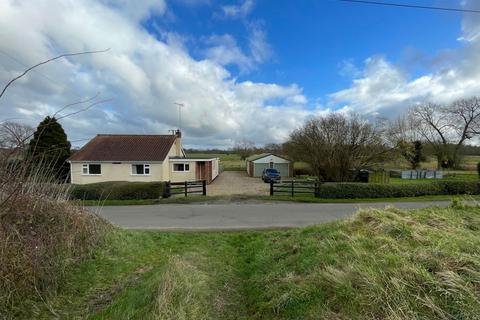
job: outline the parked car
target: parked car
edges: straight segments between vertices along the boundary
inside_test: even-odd
[[[280,174],[278,170],[271,168],[267,168],[269,169],[264,169],[262,173],[262,180],[267,183],[272,182],[279,182],[281,178]]]

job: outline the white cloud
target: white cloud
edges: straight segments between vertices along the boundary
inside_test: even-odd
[[[272,48],[268,43],[266,39],[267,36],[265,31],[259,22],[253,22],[249,23],[248,27],[250,35],[249,40],[249,45],[251,56],[255,62],[259,64],[264,62],[272,56]]]
[[[354,67],[354,77],[351,87],[331,94],[329,104],[331,106],[345,106],[354,111],[364,114],[381,114],[385,116],[391,116],[403,112],[414,104],[427,101],[442,103],[448,103],[455,99],[479,95],[480,89],[480,36],[480,15],[466,14],[463,20],[461,39],[466,42],[466,46],[455,50],[449,50],[448,54],[442,51],[432,59],[435,63],[431,65],[431,71],[426,74],[413,78],[404,70],[390,62],[384,56],[374,56],[365,60],[364,68],[359,75]],[[452,56],[456,57],[455,63],[452,63]],[[347,69],[352,69],[348,62]],[[473,2],[469,1],[465,5]]]
[[[9,53],[13,59],[0,53],[0,83],[4,83],[29,66],[60,53],[111,48],[109,52],[60,60],[41,67],[13,85],[0,101],[0,119],[19,118],[34,126],[43,118],[66,104],[90,97],[101,91],[102,97],[114,99],[73,117],[61,119],[71,140],[82,139],[100,133],[164,133],[176,126],[178,121],[175,101],[185,102],[182,118],[187,146],[230,146],[235,139],[247,138],[257,143],[280,142],[307,118],[337,110],[344,112],[356,111],[362,114],[377,114],[390,115],[402,111],[414,103],[425,100],[446,101],[480,93],[480,62],[479,15],[466,15],[461,26],[465,46],[448,55],[464,58],[456,63],[435,63],[427,74],[413,78],[407,72],[380,55],[367,58],[361,71],[352,64],[349,72],[354,79],[350,87],[331,94],[326,108],[320,105],[314,108],[309,108],[309,102],[317,100],[305,96],[301,87],[295,84],[285,85],[238,80],[224,66],[235,65],[245,72],[253,69],[271,57],[272,52],[261,24],[244,22],[249,35],[243,49],[231,35],[213,35],[207,39],[204,59],[193,59],[183,44],[185,39],[171,30],[166,30],[158,39],[143,28],[141,22],[152,14],[166,14],[167,7],[163,1],[151,1],[141,3],[85,0],[65,2],[0,0],[0,50]],[[243,9],[246,16],[252,9],[248,6]]]
[[[230,5],[222,6],[222,11],[225,17],[230,18],[245,18],[252,10],[254,6],[254,0],[245,0],[239,5]]]
[[[234,57],[228,56],[230,50],[235,51],[235,41],[226,37],[217,38],[220,47],[225,46],[225,52],[212,52],[203,60],[193,59],[174,34],[167,34],[160,41],[141,26],[141,21],[153,13],[165,12],[164,2],[150,2],[144,6],[132,8],[134,2],[104,2],[88,1],[52,2],[47,0],[31,1],[0,1],[0,49],[8,53],[23,65],[0,53],[0,82],[4,83],[25,69],[25,65],[31,65],[60,53],[111,48],[109,52],[59,60],[41,67],[13,85],[0,101],[1,119],[22,118],[24,122],[35,125],[45,116],[65,105],[94,95],[100,91],[103,97],[113,100],[61,121],[72,141],[102,133],[165,133],[177,125],[177,110],[174,101],[185,102],[182,119],[187,145],[210,146],[230,146],[234,140],[245,137],[260,144],[284,139],[291,129],[301,124],[305,118],[318,111],[305,108],[306,99],[297,85],[284,86],[246,81],[238,82],[223,66],[239,59],[251,60],[246,65],[258,63],[267,57],[261,44],[264,34],[255,29],[252,51],[247,55],[238,51]]]
[[[208,47],[202,51],[206,58],[215,62],[223,66],[236,65],[242,74],[247,73],[266,61],[272,56],[272,51],[271,47],[266,40],[266,33],[261,27],[259,23],[255,24],[251,23],[249,27],[248,51],[243,51],[233,36],[229,34],[219,35],[213,35],[205,39],[205,43]]]
[[[113,8],[122,14],[136,21],[139,21],[147,18],[153,14],[161,14],[165,13],[167,7],[164,0],[144,0],[140,1],[124,0],[101,0],[102,3]]]
[[[353,78],[357,78],[361,76],[361,72],[357,67],[354,62],[353,59],[346,59],[348,60],[343,60],[339,65],[339,74],[344,77]]]
[[[474,14],[466,13],[462,22],[462,27],[463,35],[458,40],[464,40],[468,42],[472,42],[480,40],[480,24],[479,22],[480,18],[478,14]],[[462,1],[462,4],[465,9],[480,10],[480,3],[475,0],[469,0],[467,1]]]
[[[255,65],[253,59],[242,51],[238,45],[234,37],[228,34],[222,35],[213,35],[208,38],[205,42],[209,47],[203,51],[206,58],[216,62],[224,66],[233,65],[237,65],[241,72],[245,72],[252,69]]]

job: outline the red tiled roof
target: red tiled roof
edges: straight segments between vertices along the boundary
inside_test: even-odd
[[[77,152],[71,156],[68,160],[73,161],[164,161],[176,138],[176,135],[98,135],[89,142]]]

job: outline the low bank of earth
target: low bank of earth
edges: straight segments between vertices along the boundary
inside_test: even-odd
[[[457,205],[449,208],[429,208],[407,212],[396,209],[362,211],[350,219],[316,226],[278,231],[215,233],[170,233],[117,230],[110,235],[108,245],[97,252],[94,258],[70,270],[62,289],[41,300],[26,301],[15,316],[21,318],[156,319],[477,319],[480,312],[480,208]]]

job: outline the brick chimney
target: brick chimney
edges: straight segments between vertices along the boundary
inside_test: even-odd
[[[175,132],[176,139],[175,143],[176,149],[176,156],[180,156],[180,157],[184,156],[183,151],[181,140],[182,135],[180,130],[178,128]]]

